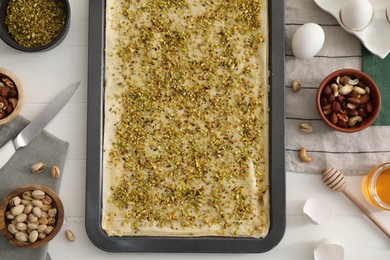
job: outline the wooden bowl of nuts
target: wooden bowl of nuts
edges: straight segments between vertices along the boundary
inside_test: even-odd
[[[10,0],[2,0],[0,3],[0,38],[7,44],[13,48],[21,51],[32,52],[46,51],[51,49],[60,44],[68,33],[70,25],[70,18],[71,12],[68,0],[50,0],[32,1]]]
[[[366,74],[356,69],[342,69],[334,72],[327,76],[321,83],[318,89],[316,99],[316,103],[319,114],[326,124],[339,131],[349,133],[360,131],[371,125],[375,120],[380,112],[381,102],[381,97],[380,92],[376,84],[372,78]]]
[[[62,202],[56,193],[47,187],[39,185],[28,185],[17,188],[6,196],[0,206],[0,230],[6,239],[11,243],[17,246],[28,248],[36,248],[44,245],[54,238],[61,228],[64,220],[64,210]]]
[[[16,118],[16,117],[20,112],[24,103],[24,93],[22,85],[20,81],[15,74],[5,69],[0,68],[0,125],[3,125],[11,121]]]

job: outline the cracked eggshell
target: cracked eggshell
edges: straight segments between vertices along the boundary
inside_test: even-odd
[[[309,59],[315,56],[321,49],[324,43],[325,39],[325,35],[323,29],[318,24],[312,23],[306,23],[297,29],[292,39],[292,50],[295,57],[299,59]]]
[[[310,223],[317,224],[322,224],[329,220],[331,218],[332,212],[330,206],[324,202],[316,198],[309,198],[306,202],[303,208],[303,212],[305,217]]]
[[[388,21],[390,22],[390,3],[388,6],[387,4],[386,11],[386,16]]]
[[[342,245],[337,241],[333,239],[328,238],[324,238],[318,242],[314,249],[314,259],[317,260],[343,260],[344,258],[344,249]]]
[[[340,18],[343,24],[349,29],[354,31],[358,31],[363,29],[370,23],[373,16],[373,9],[370,1],[366,0],[348,0],[342,7],[340,13]]]

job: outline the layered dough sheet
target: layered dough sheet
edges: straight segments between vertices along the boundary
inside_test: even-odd
[[[111,236],[200,236],[265,237],[270,227],[268,144],[269,121],[268,116],[268,36],[267,0],[106,0],[106,23],[103,182],[102,228]]]

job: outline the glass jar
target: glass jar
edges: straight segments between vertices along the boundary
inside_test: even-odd
[[[375,206],[385,210],[390,210],[390,161],[379,165],[373,168],[363,179],[362,184],[362,188],[364,196],[369,202]]]

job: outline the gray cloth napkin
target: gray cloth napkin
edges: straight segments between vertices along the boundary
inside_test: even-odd
[[[18,150],[8,162],[0,171],[0,200],[2,201],[7,194],[17,187],[30,184],[37,184],[49,187],[58,193],[62,176],[58,178],[53,178],[50,173],[50,167],[56,165],[62,169],[64,164],[68,147],[68,143],[44,131],[38,136],[27,146]],[[10,243],[2,236],[0,236],[0,259],[12,259],[16,260],[23,259],[32,259],[37,260],[46,259],[50,259],[47,253],[47,246],[34,249],[27,249],[15,246]],[[17,135],[29,122],[21,116],[19,116],[9,123],[0,127],[0,148],[9,140]],[[45,162],[49,167],[42,173],[36,174],[30,173],[30,166],[38,162]]]

